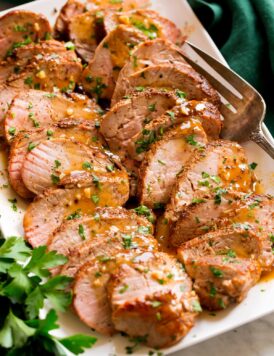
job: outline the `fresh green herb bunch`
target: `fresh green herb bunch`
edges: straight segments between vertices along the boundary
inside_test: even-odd
[[[62,265],[67,261],[66,257],[53,251],[47,253],[45,245],[32,250],[21,237],[11,237],[6,240],[0,237],[0,354],[10,356],[48,356],[52,355],[61,356],[66,356],[68,350],[76,355],[84,352],[84,348],[90,347],[96,342],[96,338],[79,334],[65,338],[58,338],[50,334],[51,331],[59,328],[57,321],[57,311],[64,312],[71,303],[71,293],[67,291],[67,287],[71,282],[71,278],[64,276],[51,277],[50,268]],[[40,311],[44,306],[46,301],[52,308],[48,312],[44,319],[40,318]]]

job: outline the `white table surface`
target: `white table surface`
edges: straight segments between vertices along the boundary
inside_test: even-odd
[[[199,344],[180,351],[176,353],[172,354],[172,356],[245,356],[274,356],[274,313],[263,318],[216,337]]]

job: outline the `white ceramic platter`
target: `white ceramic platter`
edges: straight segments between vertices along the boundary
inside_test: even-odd
[[[251,290],[247,297],[241,304],[213,316],[205,312],[200,317],[196,325],[186,337],[183,341],[171,348],[162,351],[166,355],[198,343],[246,323],[250,322],[269,313],[274,312],[274,278],[270,279],[261,282]],[[189,40],[212,55],[216,58],[225,63],[223,58],[209,36],[195,16],[191,9],[185,0],[151,0],[152,8],[158,10],[160,14],[174,21],[183,31],[189,35]],[[26,204],[18,197],[14,193],[11,188],[7,187],[6,167],[7,159],[4,154],[0,152],[1,156],[0,163],[0,227],[5,237],[23,235],[22,224],[22,219]],[[256,171],[258,176],[262,181],[265,192],[274,194],[274,173],[273,160],[264,153],[259,147],[252,143],[245,144],[248,156],[251,162],[257,162],[258,166]],[[126,354],[125,347],[131,345],[127,338],[119,336],[108,338],[98,335],[98,341],[93,349],[86,351],[85,355],[96,356],[110,356],[117,355],[121,356]],[[56,12],[65,2],[65,0],[41,0],[18,7],[25,9],[44,14],[53,24],[56,16]],[[74,316],[69,312],[60,316],[61,329],[58,332],[60,336],[67,335],[74,333],[92,333]],[[149,349],[138,347],[135,352],[136,355],[148,355]],[[18,212],[13,211],[9,198],[18,200]],[[270,139],[272,139],[266,128],[264,128]]]

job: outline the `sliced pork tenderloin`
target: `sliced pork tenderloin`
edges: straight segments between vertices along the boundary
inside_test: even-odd
[[[79,94],[72,94],[68,96],[29,89],[17,94],[11,103],[5,117],[5,133],[6,139],[9,143],[20,131],[37,130],[47,127],[64,120],[80,119],[85,120],[89,120],[91,124],[99,126],[101,116],[100,115],[102,110],[100,108],[94,101],[83,95]]]
[[[146,124],[161,115],[168,110],[172,109],[177,103],[178,98],[174,94],[173,92],[166,92],[155,90],[148,90],[135,94],[128,98],[118,103],[108,111],[104,117],[103,117],[100,131],[108,143],[111,150],[116,153],[125,160],[129,154],[130,146],[135,143],[132,142],[132,138],[141,133]]]
[[[104,18],[104,23],[107,34],[114,29],[118,25],[128,25],[134,27],[145,35],[149,39],[161,38],[168,39],[172,42],[177,44],[182,45],[184,38],[181,32],[172,21],[159,15],[156,11],[144,9],[138,9],[131,11],[127,12],[111,11],[106,12]]]
[[[192,117],[196,119],[200,120],[204,130],[209,138],[215,140],[219,138],[223,124],[220,112],[219,111],[216,106],[209,102],[205,101],[200,101],[193,100],[189,101],[183,101],[181,102],[171,110],[156,118],[150,122],[144,128],[149,131],[153,131],[156,137],[161,136],[161,132],[177,124],[180,124]],[[144,135],[140,135],[135,139],[141,140],[145,138]]]
[[[6,115],[11,104],[14,98],[18,93],[18,91],[17,90],[4,85],[2,86],[0,86],[0,137],[4,136],[5,131],[4,128],[4,123]]]
[[[268,271],[272,269],[274,260],[274,256],[272,250],[272,243],[270,236],[266,233],[255,228],[248,224],[244,226],[240,225],[233,225],[227,228],[222,228],[214,232],[208,233],[200,237],[197,237],[181,245],[177,251],[178,253],[178,257],[181,261],[188,260],[194,256],[196,257],[215,256],[222,255],[224,259],[243,258],[249,258],[258,261],[263,271]]]
[[[129,245],[132,245],[131,237],[133,233],[137,233],[139,231],[143,231],[151,234],[153,231],[153,225],[144,217],[139,216],[135,213],[122,208],[97,208],[94,214],[89,216],[84,216],[74,220],[64,222],[59,229],[56,230],[50,238],[48,242],[48,251],[56,251],[61,254],[69,256],[69,265],[74,267],[77,271],[77,265],[83,264],[83,259],[77,257],[81,253],[79,249],[85,242],[90,241],[92,242],[88,248],[92,246],[96,241],[99,242],[102,240],[102,236],[109,232],[120,232],[124,233],[124,241],[128,237]],[[68,266],[63,270],[62,274],[68,274],[72,269]],[[55,272],[61,271],[61,266],[59,269],[55,268]],[[82,252],[87,251],[85,247]],[[100,252],[103,253],[104,249]]]
[[[164,253],[156,253],[138,255],[130,262],[120,264],[118,271],[114,271],[108,286],[108,290],[112,311],[112,320],[116,330],[124,332],[133,338],[138,337],[147,345],[154,348],[168,347],[180,341],[192,327],[196,317],[201,308],[196,295],[192,290],[192,284],[190,279],[175,258]]]
[[[209,231],[218,229],[221,226],[227,226],[234,224],[248,228],[249,225],[254,226],[254,228],[270,234],[274,228],[274,215],[273,211],[274,201],[272,197],[268,196],[251,195],[249,196],[230,193],[222,195],[221,203],[216,201],[216,194],[205,199],[205,201],[198,204],[192,204],[181,211],[177,221],[169,225],[169,240],[172,246],[178,246],[182,243],[196,237],[204,234]]]
[[[13,54],[14,49],[29,43],[34,42],[38,42],[39,40],[43,40],[47,38],[51,31],[50,25],[47,19],[43,15],[35,13],[30,11],[22,10],[14,10],[16,11],[11,11],[4,15],[0,19],[0,61]]]
[[[18,74],[14,74],[7,80],[7,84],[15,88],[22,89],[37,89],[47,91],[52,91],[58,88],[61,92],[72,93],[77,82],[79,81],[82,70],[82,66],[77,59],[69,60],[65,58],[57,58],[50,56],[46,58],[38,59],[24,68],[24,71]]]
[[[88,241],[81,246],[79,251],[75,251],[77,258],[72,259],[67,266],[61,270],[62,274],[73,276],[77,272],[73,289],[73,307],[76,313],[85,324],[99,332],[108,335],[116,333],[111,319],[111,310],[108,298],[107,290],[107,286],[112,274],[118,267],[121,262],[131,261],[137,254],[146,251],[152,251],[157,249],[157,243],[151,235],[138,234],[126,235],[119,232],[110,232],[92,241]],[[82,262],[86,262],[83,266]]]
[[[69,38],[68,31],[69,25],[72,19],[76,16],[85,12],[85,4],[79,0],[68,0],[61,9],[56,20],[54,27],[54,37],[59,40],[68,40]]]
[[[102,176],[107,176],[118,173],[115,171],[120,169],[109,156],[102,151],[101,148],[92,147],[79,143],[78,141],[66,138],[50,139],[43,140],[26,155],[22,168],[21,174],[23,182],[28,190],[38,195],[42,194],[46,189],[57,186],[63,182],[66,177],[79,172],[92,172],[95,181],[98,180],[98,185]]]
[[[178,213],[192,204],[198,204],[202,203],[209,197],[214,194],[216,205],[219,205],[222,199],[222,195],[228,191],[237,191],[247,193],[252,192],[253,184],[255,180],[254,174],[249,167],[246,155],[242,147],[236,143],[228,141],[219,140],[208,144],[205,148],[201,147],[190,159],[185,166],[183,171],[179,176],[176,184],[173,189],[170,202],[167,208],[166,217],[171,221],[176,221],[178,218]],[[194,136],[188,138],[188,143],[196,147],[197,143]]]
[[[207,138],[199,120],[191,119],[166,132],[162,137],[161,141],[154,143],[146,154],[139,169],[138,190],[138,196],[141,204],[152,208],[168,203],[172,189],[176,182],[177,177],[183,169],[186,162],[197,148],[202,147],[207,143]],[[196,146],[189,144],[189,138],[195,136]]]
[[[261,269],[259,264],[257,261],[250,259],[219,256],[198,256],[194,250],[193,254],[183,258],[185,268],[188,274],[194,280],[194,288],[198,295],[202,306],[210,310],[220,310],[225,308],[232,304],[241,302],[246,296],[248,292],[259,280],[261,273]]]
[[[102,207],[111,206],[116,207],[124,205],[128,199],[129,193],[129,187],[127,174],[123,171],[117,171],[108,176],[103,177],[98,181],[91,173],[86,179],[85,185],[82,181],[82,187],[77,187],[69,189],[50,189],[35,199],[29,206],[25,214],[23,223],[26,240],[33,246],[45,245],[52,234],[62,223],[65,219],[70,220],[82,214],[91,214],[95,212],[96,207]]]
[[[209,83],[206,79],[192,69],[184,65],[159,64],[161,65],[156,65],[150,66],[133,74],[128,77],[126,92],[122,95],[127,95],[138,88],[160,88],[168,90],[178,90],[183,91],[181,95],[186,97],[189,100],[195,99],[196,100],[207,100],[218,106],[220,103],[220,99],[218,94]]]
[[[128,77],[133,74],[141,71],[148,67],[156,65],[167,65],[180,66],[185,67],[185,71],[189,71],[190,73],[195,72],[193,68],[186,62],[182,54],[182,50],[171,42],[161,38],[157,39],[143,42],[137,46],[132,53],[132,55],[127,62],[121,71],[119,75],[113,96],[111,101],[112,106],[124,96],[127,89],[129,85],[128,82]]]
[[[24,46],[21,46],[15,49],[14,50],[12,56],[6,58],[5,60],[0,62],[0,81],[4,83],[9,80],[10,77],[23,72],[27,66],[31,65],[34,62],[42,61],[44,58],[45,60],[52,59],[65,59],[69,61],[76,60],[75,52],[73,51],[67,50],[64,44],[55,40],[50,40],[46,41],[42,41],[38,43],[30,43]]]
[[[92,94],[94,97],[99,98],[111,99],[119,72],[126,62],[130,55],[130,52],[134,46],[145,40],[146,38],[141,32],[129,26],[119,25],[107,35],[97,48],[95,52],[93,60],[88,65],[83,72],[81,81],[86,92]]]
[[[22,179],[22,168],[27,154],[33,149],[42,141],[46,139],[59,138],[71,138],[86,145],[101,147],[103,142],[99,134],[97,129],[92,122],[88,122],[80,120],[67,120],[64,122],[59,122],[57,126],[50,126],[47,128],[41,129],[41,128],[34,131],[28,131],[19,133],[11,143],[8,165],[9,181],[12,187],[16,192],[19,195],[24,198],[29,198],[33,197],[33,193],[27,189]]]

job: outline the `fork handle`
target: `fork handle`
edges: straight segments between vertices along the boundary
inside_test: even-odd
[[[257,131],[252,132],[250,136],[250,140],[258,144],[270,157],[274,159],[274,145],[271,143],[269,141],[265,136],[262,130],[261,129]]]

